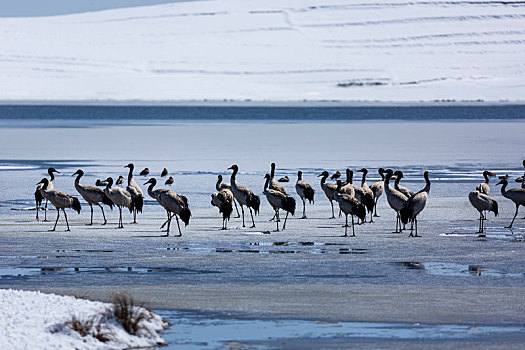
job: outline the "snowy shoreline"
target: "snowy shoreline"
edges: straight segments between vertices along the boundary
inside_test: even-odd
[[[44,349],[53,348],[98,349],[120,349],[132,347],[151,347],[161,345],[165,343],[159,334],[169,326],[163,319],[147,309],[136,307],[132,310],[145,316],[139,323],[138,330],[134,336],[127,332],[114,316],[115,312],[112,304],[80,299],[69,296],[62,296],[37,292],[8,289],[0,289],[0,342],[4,348],[15,349]],[[83,337],[81,331],[86,331]],[[83,328],[78,330],[81,324]]]

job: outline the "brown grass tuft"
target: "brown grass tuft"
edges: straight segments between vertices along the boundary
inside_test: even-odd
[[[132,297],[125,293],[118,293],[113,296],[113,314],[114,318],[118,321],[127,332],[135,336],[139,330],[144,327],[140,324],[147,316],[140,308],[139,310],[140,305],[136,305]]]

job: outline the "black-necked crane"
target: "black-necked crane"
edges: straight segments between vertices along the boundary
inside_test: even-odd
[[[134,217],[133,223],[136,224],[136,216],[137,212],[142,214],[143,204],[143,194],[142,189],[138,185],[133,178],[134,163],[130,163],[124,167],[129,168],[128,180],[128,184],[126,190],[131,194],[132,198],[132,205],[133,219]]]
[[[331,180],[336,180],[340,178],[341,174],[339,171],[337,171],[331,176],[330,177]]]
[[[502,185],[501,189],[501,193],[504,197],[509,199],[513,201],[516,207],[515,214],[509,226],[506,226],[506,228],[512,228],[513,223],[518,213],[519,206],[521,205],[525,206],[525,189],[521,188],[513,188],[506,190],[508,183],[507,179],[501,179],[496,185]]]
[[[123,184],[125,179],[124,176],[120,175],[116,181],[115,184],[117,185],[121,185]]]
[[[296,206],[296,202],[294,198],[285,194],[280,191],[269,188],[269,185],[271,181],[271,175],[266,173],[265,178],[265,183],[263,193],[272,207],[275,213],[277,227],[276,231],[279,231],[279,210],[282,209],[287,212],[286,213],[285,219],[282,230],[286,229],[285,228],[288,215],[290,212],[294,217]]]
[[[281,192],[286,195],[286,191],[283,186],[279,184],[279,182],[275,180],[275,172],[276,164],[272,162],[271,164],[270,179],[269,188]],[[274,215],[270,220],[271,221],[277,219],[278,215]]]
[[[353,184],[353,171],[347,168],[346,173],[347,180],[344,184],[340,192],[348,194],[353,196],[363,204],[364,204],[366,208],[371,208],[372,211],[374,202],[373,197],[373,193],[368,192],[365,188]],[[366,223],[366,218],[361,223]],[[363,173],[365,177],[367,176]]]
[[[170,185],[170,186],[174,183],[174,179],[173,176],[171,176],[165,181],[165,185]]]
[[[164,177],[168,175],[168,172],[167,168],[164,168],[161,173],[161,177]]]
[[[72,176],[77,176],[75,180],[75,188],[77,191],[90,206],[91,212],[91,217],[89,225],[93,225],[93,204],[99,206],[102,212],[104,221],[102,225],[106,225],[107,221],[105,215],[103,207],[100,203],[107,205],[112,209],[113,203],[107,196],[102,189],[93,186],[83,185],[80,183],[80,179],[83,177],[84,173],[80,168]]]
[[[223,182],[222,183],[223,179],[222,175],[218,175],[218,179],[216,185],[216,189],[217,191],[221,191],[223,189],[227,189],[231,191],[232,191],[231,183]],[[236,218],[240,218],[241,217],[239,211],[238,212],[237,202],[234,196],[233,203],[234,204],[236,211],[237,215]]]
[[[498,203],[486,194],[482,193],[477,190],[470,192],[468,197],[470,202],[475,209],[480,213],[478,233],[483,233],[485,228],[484,227],[484,221],[487,220],[486,214],[483,212],[490,211],[494,212],[495,216],[498,217]]]
[[[55,231],[59,218],[60,214],[60,210],[62,210],[64,214],[66,221],[67,227],[67,231],[71,231],[70,230],[65,209],[70,208],[74,209],[79,214],[81,210],[81,205],[77,198],[70,195],[64,192],[48,188],[50,183],[47,178],[43,178],[38,184],[42,184],[42,192],[44,193],[44,197],[50,201],[55,207],[57,211],[57,216],[56,221],[54,227],[49,231]]]
[[[359,201],[355,197],[345,193],[340,193],[342,186],[342,181],[337,179],[337,185],[336,190],[334,193],[334,198],[339,204],[340,210],[345,213],[345,232],[344,236],[347,236],[348,222],[348,215],[352,215],[352,236],[355,237],[355,233],[354,214],[363,221],[366,215],[366,209],[364,205]]]
[[[129,209],[130,213],[133,211],[132,196],[127,190],[120,187],[112,187],[113,183],[113,178],[110,177],[105,180],[107,184],[104,190],[104,192],[109,199],[118,207],[119,211],[119,219],[118,228],[123,228],[122,212],[122,208],[125,207]]]
[[[167,236],[169,236],[169,232],[172,219],[174,215],[176,218],[179,234],[178,236],[182,236],[181,229],[180,231],[179,216],[186,226],[188,225],[191,217],[191,212],[188,206],[188,201],[186,197],[179,194],[173,191],[169,190],[167,191],[160,192],[159,197],[159,203],[168,211],[167,230]]]
[[[149,186],[147,190],[149,196],[154,199],[162,206],[162,204],[159,197],[161,192],[170,191],[167,189],[154,189],[158,181],[154,178],[152,178],[145,183],[144,184],[145,186],[149,184]],[[168,219],[169,221],[170,216],[169,212],[166,210]],[[163,229],[164,225],[160,228]]]
[[[476,190],[483,194],[490,195],[489,178],[489,176],[494,177],[492,176],[496,176],[496,173],[489,171],[485,170],[483,173],[483,176],[485,180],[486,181],[477,185]]]
[[[364,204],[370,214],[370,223],[373,223],[373,212],[375,203],[374,196],[373,192],[367,184],[366,182],[366,178],[368,171],[365,167],[357,171],[363,173],[361,184],[361,188],[363,191],[362,197],[360,201]]]
[[[424,188],[409,198],[403,207],[400,211],[401,223],[406,224],[410,219],[411,223],[411,232],[409,236],[412,237],[418,237],[417,216],[425,208],[428,196],[430,190],[431,184],[429,177],[429,171],[424,171],[424,177],[426,184]],[[415,226],[415,236],[413,234],[414,224]]]
[[[238,167],[235,163],[227,170],[233,170],[230,180],[231,184],[231,189],[235,199],[238,201],[241,207],[242,217],[243,223],[243,227],[245,227],[244,212],[243,205],[247,206],[250,212],[252,220],[252,224],[251,228],[254,228],[255,226],[252,210],[252,208],[256,215],[258,214],[260,206],[260,198],[256,195],[249,189],[245,186],[241,185],[236,182],[236,176],[238,172]]]
[[[379,168],[378,171],[379,175],[381,176],[381,180],[373,183],[370,187],[374,195],[374,217],[379,217],[379,215],[377,215],[377,204],[378,200],[383,193],[384,189],[384,178],[385,178],[384,174],[385,170],[383,168]]]
[[[328,178],[329,174],[327,171],[323,171],[318,177],[321,177],[321,181],[320,183],[323,191],[330,202],[332,211],[332,215],[331,219],[335,219],[333,202],[334,200],[334,193],[337,189],[337,185],[335,184],[326,182],[327,177]]]
[[[102,187],[103,187],[107,186],[107,182],[104,180],[97,179],[95,183],[95,186]]]
[[[47,210],[48,200],[44,195],[42,188],[43,188],[43,184],[38,184],[35,193],[34,193],[36,205],[36,219],[38,222],[39,218],[39,210],[41,205],[44,198],[46,199],[44,210],[44,219],[43,221],[47,222]],[[50,177],[50,180],[48,180],[48,190],[52,190],[54,188],[55,178],[54,173],[61,173],[52,167],[51,167],[49,168],[48,169],[48,173]]]
[[[399,211],[404,207],[404,205],[408,199],[405,195],[391,186],[390,185],[390,181],[393,175],[392,169],[386,169],[385,183],[384,188],[388,203],[392,209],[396,212],[396,228],[394,233],[398,233],[402,231],[400,219],[399,215]]]
[[[284,183],[288,183],[290,180],[288,176],[285,176],[280,178],[279,177],[278,182]]]
[[[150,172],[149,167],[148,169],[147,167],[143,169],[139,174],[139,175],[144,176],[150,175],[149,174]]]
[[[394,187],[396,190],[402,193],[408,198],[412,197],[415,193],[407,188],[402,186],[399,184],[402,178],[403,180],[404,176],[404,173],[401,171],[397,171],[393,173],[396,177]]]
[[[212,193],[211,198],[211,204],[219,209],[219,213],[222,214],[222,220],[223,218],[222,226],[222,230],[227,230],[227,222],[230,218],[231,214],[233,210],[233,193],[228,189],[224,188],[217,192]]]
[[[295,186],[297,194],[299,195],[303,203],[303,212],[302,219],[306,219],[307,217],[305,213],[305,204],[307,199],[311,205],[312,204],[314,203],[314,196],[315,192],[311,185],[306,182],[302,180],[302,171],[298,171],[297,176],[297,181]]]

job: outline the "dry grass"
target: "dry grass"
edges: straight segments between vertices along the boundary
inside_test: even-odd
[[[132,297],[125,293],[118,293],[113,296],[113,316],[122,326],[129,334],[135,335],[142,328],[141,322],[148,316],[142,311],[144,310],[139,309],[140,305],[136,305]]]
[[[98,340],[105,343],[112,341],[114,337],[111,331],[110,331],[101,325],[100,320],[97,322],[95,317],[85,319],[81,319],[74,315],[73,315],[71,320],[66,322],[65,326],[70,328],[84,337],[89,335]]]
[[[66,327],[67,326],[78,333],[83,337],[90,335],[93,328],[94,322],[94,318],[82,319],[76,317],[78,316],[73,315],[71,320],[67,322],[66,323]]]

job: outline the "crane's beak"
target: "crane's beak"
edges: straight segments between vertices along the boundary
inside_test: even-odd
[[[495,176],[498,175],[494,172],[490,172],[489,171],[488,176]]]
[[[151,183],[151,179],[149,180],[142,185],[145,185],[150,184]]]
[[[504,180],[500,180],[496,185],[496,186],[502,184],[503,184]]]

